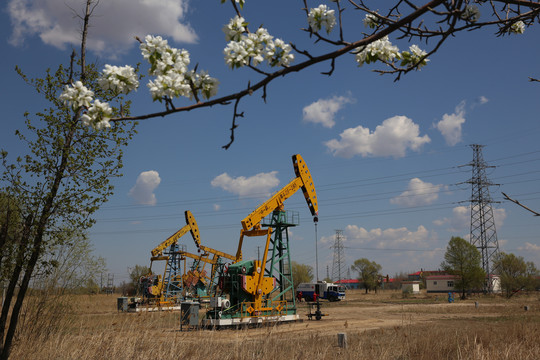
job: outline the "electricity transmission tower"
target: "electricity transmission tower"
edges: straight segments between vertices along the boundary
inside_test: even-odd
[[[107,284],[106,294],[112,295],[113,294],[114,286],[114,274],[110,273],[108,273]]]
[[[499,248],[492,206],[492,200],[489,191],[489,186],[495,185],[487,179],[486,172],[486,168],[493,168],[484,161],[482,151],[483,145],[473,144],[471,146],[473,150],[473,161],[469,164],[472,168],[472,178],[466,182],[472,185],[472,193],[470,201],[471,209],[470,243],[476,246],[481,253],[482,261],[482,266],[487,276],[487,280],[484,291],[492,292],[492,287],[491,276],[495,269],[489,266],[499,252]]]
[[[342,242],[343,238],[343,230],[336,230],[335,241],[334,246],[333,244],[334,253],[333,257],[332,276],[333,281],[339,280],[340,282],[343,278],[342,274],[345,270],[344,247]]]
[[[330,276],[329,271],[329,267],[327,264],[327,268],[326,271],[327,269],[326,273],[327,271],[326,278],[327,279],[331,279]]]

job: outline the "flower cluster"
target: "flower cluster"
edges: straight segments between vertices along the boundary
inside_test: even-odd
[[[112,115],[112,109],[107,102],[101,102],[100,100],[96,99],[92,105],[87,111],[81,118],[82,123],[86,126],[92,126],[95,130],[100,130],[104,128],[109,128],[110,126],[109,120],[111,119]]]
[[[119,66],[113,66],[106,64],[101,76],[98,80],[100,87],[104,90],[111,90],[117,94],[121,94],[122,93],[127,94],[138,88],[139,84],[138,78],[133,67],[129,66],[117,67]]]
[[[219,82],[214,78],[210,77],[205,71],[201,71],[200,73],[196,73],[192,71],[188,73],[189,79],[193,84],[195,89],[199,89],[204,98],[208,99],[216,95]]]
[[[523,34],[525,30],[525,25],[523,21],[520,20],[514,23],[513,23],[509,29],[509,32],[517,34]]]
[[[196,74],[194,71],[188,71],[188,66],[190,63],[190,57],[187,51],[170,47],[167,41],[158,36],[146,35],[145,42],[140,45],[141,52],[144,58],[149,61],[150,65],[149,74],[157,78],[153,81],[149,81],[148,87],[154,101],[162,101],[164,97],[173,98],[182,96],[192,98],[200,92],[203,97],[207,99],[217,93],[218,80],[209,77],[207,73]]]
[[[151,67],[149,73],[154,76],[165,75],[170,72],[185,73],[190,62],[189,53],[185,50],[180,50],[169,46],[167,40],[163,40],[161,36],[156,36],[146,35],[145,42],[140,45],[141,52],[144,58],[150,63]]]
[[[88,110],[81,116],[81,120],[84,125],[93,127],[98,130],[104,128],[110,127],[109,121],[112,115],[112,110],[108,103],[96,99],[92,104],[94,93],[88,89],[79,80],[70,86],[66,86],[59,99],[63,101],[66,105],[71,107],[74,111],[78,111],[83,108]]]
[[[308,23],[312,30],[316,32],[320,31],[322,28],[324,26],[328,35],[336,24],[335,11],[330,9],[325,5],[320,4],[317,8],[311,8],[308,14]]]
[[[362,66],[364,63],[369,64],[377,61],[392,62],[395,60],[401,59],[401,66],[407,66],[411,67],[416,66],[418,69],[426,65],[429,60],[425,58],[427,52],[421,49],[416,45],[412,44],[409,48],[409,51],[399,52],[399,48],[395,46],[389,41],[388,36],[385,37],[363,47],[360,51],[356,53],[356,59],[358,66]]]
[[[151,80],[147,85],[154,101],[161,101],[164,97],[175,98],[182,96],[189,97],[191,96],[191,90],[189,82],[186,79],[183,74],[172,72],[166,75],[158,75],[155,80]]]
[[[419,48],[417,45],[414,44],[409,47],[409,51],[405,51],[401,53],[401,66],[408,66],[406,65],[414,66],[416,63],[418,69],[426,65],[429,59],[424,58],[427,54],[427,52]]]
[[[291,54],[291,46],[280,39],[276,39],[275,41],[271,42],[267,45],[265,56],[270,66],[282,66],[290,64],[294,59],[294,54]]]
[[[82,107],[89,107],[94,95],[93,91],[86,88],[80,80],[70,86],[66,85],[62,93],[59,98],[61,100],[65,103],[63,104],[70,106],[74,111],[78,111]]]
[[[461,19],[473,23],[478,21],[480,17],[480,12],[477,6],[475,5],[467,5],[461,14]]]
[[[376,16],[372,14],[368,13],[369,14],[366,14],[364,19],[363,22],[366,27],[374,29],[378,27],[379,25],[379,18]]]
[[[232,69],[250,65],[256,66],[266,60],[270,66],[288,66],[294,59],[294,54],[291,53],[292,49],[290,45],[279,39],[274,40],[265,28],[260,27],[255,33],[239,34],[238,40],[233,40],[229,42],[224,50],[225,61]],[[228,25],[224,29],[227,35]],[[229,26],[234,20],[233,18]]]
[[[394,46],[389,40],[387,35],[383,38],[375,41],[369,44],[356,54],[356,60],[361,67],[364,63],[368,64],[374,62],[378,60],[385,61],[392,61],[397,58],[400,58],[399,48],[396,46]]]
[[[243,33],[246,32],[248,23],[246,22],[244,18],[237,15],[230,20],[229,24],[225,25],[222,30],[225,34],[226,41],[240,41]]]

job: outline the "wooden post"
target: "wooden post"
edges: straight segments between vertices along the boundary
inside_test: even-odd
[[[345,333],[338,333],[338,346],[342,348],[347,348],[347,334]]]

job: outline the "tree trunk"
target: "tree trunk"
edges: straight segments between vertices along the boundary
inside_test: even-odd
[[[64,145],[60,164],[55,174],[54,180],[51,186],[51,191],[45,200],[43,208],[41,212],[34,239],[31,255],[24,272],[24,275],[11,316],[9,327],[4,340],[3,338],[3,344],[2,351],[0,355],[0,360],[7,360],[11,351],[11,347],[19,319],[20,313],[30,280],[42,250],[43,236],[45,232],[46,225],[53,209],[53,204],[59,190],[61,182],[65,175],[64,174],[74,134],[77,128],[77,122],[81,111],[79,110],[72,120],[70,131],[67,135]]]
[[[31,225],[32,225],[32,218],[29,214],[26,219],[20,239],[18,252],[15,258],[15,266],[11,275],[3,305],[0,317],[0,338],[2,342],[0,346],[0,354],[2,354],[6,348],[5,340],[4,336],[12,300],[23,268],[26,247],[29,241]]]
[[[11,351],[11,347],[19,319],[20,311],[21,311],[31,277],[40,255],[41,251],[42,237],[42,233],[36,235],[31,257],[25,269],[23,278],[12,313],[8,330],[4,342],[3,350],[0,356],[0,360],[7,360]]]

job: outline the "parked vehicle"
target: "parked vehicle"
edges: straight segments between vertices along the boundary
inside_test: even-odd
[[[332,283],[328,283],[324,281],[320,281],[313,283],[300,283],[296,290],[296,295],[298,299],[302,298],[308,301],[315,301],[317,297],[321,299],[326,299],[330,301],[339,301],[345,299],[345,287],[337,284]]]

